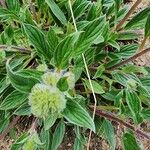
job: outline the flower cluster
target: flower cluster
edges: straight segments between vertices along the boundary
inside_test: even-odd
[[[65,109],[66,105],[66,101],[65,94],[58,89],[57,87],[57,83],[61,77],[66,77],[68,84],[70,89],[74,88],[75,84],[75,81],[74,74],[69,72],[58,74],[60,73],[54,72],[46,72],[42,77],[42,83],[39,83],[37,84],[33,87],[29,96],[29,104],[31,107],[31,111],[34,115],[38,117],[43,118],[47,117],[49,114],[53,113],[57,113],[59,114]]]

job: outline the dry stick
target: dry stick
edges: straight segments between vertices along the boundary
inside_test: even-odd
[[[132,125],[118,118],[114,115],[111,113],[106,112],[101,110],[96,110],[96,115],[103,117],[112,121],[114,121],[123,125],[128,128],[132,130],[137,134],[138,134],[143,137],[149,140],[150,140],[150,136],[142,131],[138,129],[137,129]],[[89,108],[93,109],[93,107],[91,107]]]
[[[30,50],[26,48],[19,47],[15,46],[1,45],[0,44],[0,49],[8,49],[8,48],[17,50],[18,51],[24,53],[30,53]]]
[[[137,0],[128,12],[122,20],[117,24],[116,29],[117,30],[119,30],[125,22],[127,20],[137,7],[142,1],[143,0]]]
[[[35,120],[33,122],[29,131],[30,134],[32,135],[35,131],[37,127],[37,125],[38,119],[36,117]]]
[[[89,72],[85,57],[83,53],[82,52],[82,56],[84,63],[85,67],[88,78],[92,92],[95,104],[94,102],[94,106],[93,115],[93,119],[94,121],[96,110],[97,102],[96,95],[95,95],[93,86],[91,81]],[[69,5],[72,17],[74,25],[76,32],[78,31],[77,28],[74,16],[72,8],[71,1],[69,0],[68,3],[69,1]],[[92,130],[90,130],[90,132],[87,145],[87,150],[89,150],[91,138],[92,132]]]
[[[147,38],[148,37],[144,37],[144,39],[142,41],[138,51],[140,51],[138,52],[142,51],[143,47],[144,48]]]
[[[148,52],[150,52],[150,48],[148,48],[142,51],[127,59],[122,61],[122,62],[119,63],[109,68],[106,69],[110,70],[113,70],[123,65],[127,64],[127,63],[136,59],[144,54]]]
[[[20,116],[16,116],[18,117],[15,117],[9,125],[3,132],[4,133],[0,134],[0,140],[3,140],[5,137],[10,131],[17,123],[20,118]]]

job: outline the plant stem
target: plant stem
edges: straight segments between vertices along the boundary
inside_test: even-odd
[[[0,134],[0,140],[3,140],[5,137],[10,131],[17,123],[20,118],[20,116],[16,116],[18,117],[15,117],[5,130],[4,130],[2,134]]]
[[[88,78],[92,92],[94,100],[94,106],[93,115],[93,119],[94,121],[96,110],[97,102],[96,95],[95,95],[93,86],[91,80],[90,75],[86,61],[84,54],[82,52],[82,56],[84,63],[84,64]],[[76,33],[78,31],[77,28],[76,23],[73,12],[71,2],[71,0],[67,1],[69,2],[69,5],[72,17],[74,26],[75,28]],[[90,130],[90,132],[87,145],[87,150],[89,150],[91,138],[92,130]]]
[[[127,64],[127,63],[136,59],[144,54],[148,52],[150,52],[150,48],[148,48],[142,51],[127,59],[122,61],[119,63],[109,68],[106,69],[110,70],[113,70],[123,65]]]
[[[149,140],[150,140],[150,136],[148,135],[144,132],[138,129],[137,129],[132,125],[116,117],[114,114],[110,113],[100,110],[97,109],[96,111],[96,115],[103,117],[109,120],[114,121],[120,124],[121,124],[126,127],[132,130],[137,134]],[[93,111],[93,107],[89,107],[92,109]]]
[[[127,20],[137,7],[142,1],[143,0],[137,0],[128,12],[122,20],[118,23],[116,27],[116,31],[120,29],[125,22]]]
[[[0,50],[3,49],[10,49],[8,48],[13,49],[14,49],[20,52],[25,53],[30,53],[30,50],[26,48],[19,47],[11,45],[12,46],[4,45],[0,45]]]
[[[142,40],[141,44],[139,48],[139,52],[142,51],[143,47],[144,48],[147,38],[148,37],[144,37],[143,42]]]

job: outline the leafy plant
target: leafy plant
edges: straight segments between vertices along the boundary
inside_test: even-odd
[[[87,143],[87,150],[89,148],[92,131],[99,136],[104,138],[109,142],[110,149],[114,150],[116,147],[115,133],[112,121],[123,125],[127,130],[122,131],[122,137],[123,149],[128,150],[133,145],[135,150],[140,149],[140,143],[137,134],[149,140],[150,136],[136,128],[143,122],[150,119],[150,104],[149,100],[150,96],[150,66],[139,67],[134,64],[133,60],[150,51],[150,48],[143,50],[146,41],[150,36],[150,7],[145,8],[129,20],[127,20],[141,1],[137,0],[131,8],[123,3],[123,0],[99,0],[95,1],[85,0],[34,0],[27,1],[11,0],[7,0],[1,4],[0,11],[1,26],[0,37],[0,134],[2,140],[9,131],[17,122],[20,118],[32,116],[34,120],[30,130],[20,136],[11,146],[11,150],[26,149],[33,149],[54,150],[58,148],[63,140],[65,133],[65,126],[69,126],[75,133],[75,138],[74,150],[82,150]],[[141,44],[137,43],[139,36],[135,30],[138,29],[145,29],[144,39]],[[90,135],[88,139],[84,138],[85,134],[90,128]],[[131,119],[131,125],[127,122]],[[14,122],[13,117],[17,118]]]

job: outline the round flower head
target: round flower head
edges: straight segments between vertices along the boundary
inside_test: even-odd
[[[42,77],[42,79],[45,84],[53,86],[57,84],[58,80],[60,79],[60,75],[58,73],[54,72],[49,72],[45,73]]]
[[[29,104],[31,107],[31,111],[35,116],[44,118],[48,116],[50,113],[54,113],[55,112],[59,113],[64,110],[64,109],[66,106],[66,101],[65,96],[62,92],[57,89],[57,87],[53,87],[43,84],[36,84],[32,89],[30,94],[29,97]]]
[[[73,73],[71,72],[66,72],[64,75],[64,77],[67,77],[67,81],[69,86],[69,89],[73,89],[75,86],[75,77]]]

